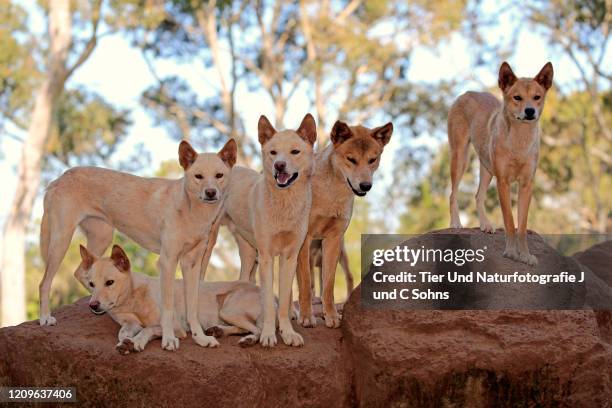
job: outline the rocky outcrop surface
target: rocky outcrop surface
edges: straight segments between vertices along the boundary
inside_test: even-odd
[[[342,329],[333,330],[322,327],[298,330],[305,336],[306,347],[296,349],[280,345],[270,351],[257,347],[244,349],[237,346],[237,337],[223,338],[219,349],[202,349],[186,338],[177,353],[162,351],[156,340],[142,353],[121,356],[114,349],[118,327],[108,316],[95,316],[88,311],[85,299],[56,311],[58,326],[40,328],[36,321],[0,330],[0,385],[41,386],[77,386],[78,406],[113,406],[136,407],[170,406],[193,407],[237,406],[372,407],[404,406],[408,407],[571,406],[607,406],[612,400],[612,322],[608,312],[578,311],[499,311],[369,310],[362,307],[359,288],[345,305]],[[533,233],[529,241],[538,259],[553,259],[559,256]],[[495,261],[499,267],[514,269],[514,262],[501,257]],[[581,264],[594,266],[593,255],[578,255]],[[495,247],[503,245],[503,234],[492,235]],[[461,230],[466,234],[481,234],[473,230]]]
[[[221,348],[207,349],[197,346],[190,338],[182,340],[178,352],[168,352],[161,349],[159,340],[151,342],[144,352],[122,356],[115,349],[118,326],[108,315],[96,316],[88,310],[86,298],[54,312],[58,325],[51,327],[40,327],[37,322],[28,322],[18,326],[0,330],[0,385],[77,387],[78,406],[123,407],[180,407],[301,406],[306,407],[347,405],[347,372],[343,368],[341,349],[341,331],[322,328],[303,330],[307,347],[297,349],[281,345],[271,350],[255,347],[245,349],[238,346],[238,337],[220,338]]]
[[[363,406],[467,406],[471,407],[562,406],[607,406],[612,400],[612,342],[603,334],[612,327],[610,320],[599,319],[595,311],[503,311],[365,310],[360,303],[360,291],[355,291],[345,306],[343,327],[345,350],[350,350],[353,372],[354,398]],[[561,256],[534,233],[528,236],[531,251],[542,261],[554,265],[566,263]],[[511,272],[519,266],[513,261],[499,256],[494,259],[496,273]],[[501,251],[504,244],[504,233],[498,232],[492,236],[490,246]],[[475,230],[446,230],[441,233],[482,234]]]
[[[595,245],[584,251],[579,252],[573,255],[574,258],[587,267],[596,275],[610,286],[612,286],[612,240],[610,241],[606,241]]]

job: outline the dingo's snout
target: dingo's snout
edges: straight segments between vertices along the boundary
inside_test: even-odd
[[[89,307],[92,312],[96,314],[102,314],[105,312],[101,309],[101,305],[99,301],[95,300],[89,302]]]
[[[208,188],[204,190],[205,195],[205,199],[209,200],[212,199],[216,199],[217,195],[217,189],[213,188]]]
[[[284,172],[286,168],[286,162],[284,161],[277,161],[274,163],[274,167],[277,171],[281,172]]]
[[[372,187],[372,183],[368,182],[362,182],[358,184],[361,190],[366,192],[370,190]]]

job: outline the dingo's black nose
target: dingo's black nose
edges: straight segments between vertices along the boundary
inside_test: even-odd
[[[92,301],[94,302],[90,302],[89,305],[90,309],[95,312],[98,312],[100,307],[100,302],[98,301]]]
[[[284,161],[278,161],[274,163],[274,167],[277,171],[282,172],[286,169],[286,162]]]
[[[211,199],[215,197],[217,193],[217,191],[216,189],[208,188],[210,189],[205,189],[205,194],[208,198],[212,198]]]
[[[533,117],[535,114],[535,109],[533,108],[526,108],[525,111],[525,115],[528,117]]]
[[[359,186],[362,191],[366,192],[370,190],[372,186],[372,184],[368,182],[361,182],[363,183],[359,183]]]

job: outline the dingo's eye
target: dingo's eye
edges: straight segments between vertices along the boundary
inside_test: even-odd
[[[522,99],[522,97],[518,95],[516,95],[512,98],[517,101],[521,101]]]
[[[89,286],[93,288],[95,287],[95,284],[93,282],[89,282]]]
[[[107,280],[105,283],[106,286],[111,286],[114,282],[114,280]]]
[[[540,95],[536,95],[532,98],[535,100],[538,100],[542,97]]]
[[[347,157],[347,160],[352,163],[355,164],[357,164],[357,162],[354,158],[350,157]]]
[[[223,173],[218,173],[214,176],[218,179],[219,179],[223,177],[224,176]]]
[[[200,174],[196,174],[195,177],[197,179],[203,179],[203,176]]]
[[[376,158],[373,158],[368,161],[369,164],[373,164],[376,160]]]
[[[295,150],[291,150],[291,154],[294,155],[296,155],[300,153],[300,150],[294,149]]]
[[[270,154],[274,156],[275,155],[278,153],[274,150],[272,150],[271,149]]]

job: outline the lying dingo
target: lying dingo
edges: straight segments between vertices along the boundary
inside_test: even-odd
[[[49,311],[49,294],[52,281],[64,257],[76,228],[80,226],[87,239],[87,248],[94,255],[101,256],[111,243],[114,229],[119,230],[145,248],[160,255],[158,265],[160,270],[162,309],[161,320],[163,349],[176,350],[180,344],[173,331],[174,313],[174,280],[177,264],[180,263],[184,279],[187,308],[187,319],[194,341],[201,346],[217,347],[218,343],[214,337],[205,335],[197,317],[198,285],[201,268],[211,249],[208,243],[211,228],[222,216],[222,205],[231,169],[236,161],[237,147],[233,138],[217,153],[198,154],[185,140],[179,145],[179,161],[185,172],[184,178],[176,180],[139,177],[124,173],[95,167],[78,167],[69,170],[58,179],[50,184],[45,195],[40,241],[41,253],[46,265],[43,279],[40,285],[40,325],[52,325],[56,323]],[[81,265],[74,274],[84,286]]]
[[[161,314],[160,280],[140,273],[132,272],[129,259],[121,247],[114,244],[110,258],[97,258],[81,245],[80,249],[83,271],[82,277],[92,293],[89,303],[90,310],[97,314],[108,313],[121,327],[118,336],[119,342],[116,346],[120,353],[126,354],[132,351],[142,351],[149,341],[162,336]],[[238,341],[241,346],[253,345],[258,341],[261,330],[258,324],[261,313],[261,299],[259,287],[249,282],[233,281],[235,282],[199,282],[198,316],[201,326],[207,328],[206,334],[218,337],[225,335],[251,333]],[[182,283],[180,279],[175,281],[173,288],[175,296],[173,330],[178,337],[184,337],[189,329],[186,317]]]

